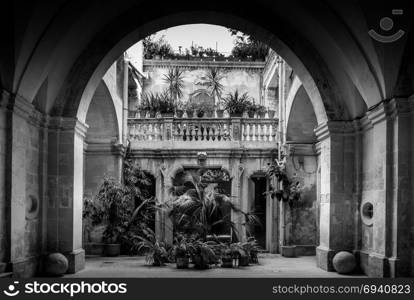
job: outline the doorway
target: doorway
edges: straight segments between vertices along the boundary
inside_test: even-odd
[[[267,221],[266,202],[267,178],[263,176],[256,176],[252,177],[254,189],[252,207],[253,205],[253,210],[258,219],[260,223],[254,225],[251,229],[251,233],[255,238],[262,249],[266,249],[266,225]]]

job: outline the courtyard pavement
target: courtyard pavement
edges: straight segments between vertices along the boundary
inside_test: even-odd
[[[278,278],[288,277],[295,278],[304,277],[311,278],[318,277],[322,278],[343,277],[366,277],[359,274],[350,276],[340,275],[335,272],[327,272],[316,267],[316,258],[313,256],[307,256],[295,258],[286,258],[276,254],[261,254],[259,257],[259,264],[246,267],[234,268],[227,268],[213,267],[207,270],[196,270],[191,268],[186,270],[176,269],[175,264],[171,264],[161,267],[146,266],[144,257],[131,257],[127,256],[113,257],[103,257],[95,256],[87,257],[85,269],[75,274],[65,275],[66,278],[98,277],[117,278],[127,277],[132,278],[138,278],[142,277],[149,278],[175,278],[179,277],[184,278],[205,278]]]

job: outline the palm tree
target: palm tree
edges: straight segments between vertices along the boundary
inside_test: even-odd
[[[224,89],[224,87],[221,83],[221,81],[224,77],[221,73],[219,69],[215,68],[212,68],[208,70],[206,75],[207,79],[206,83],[211,92],[214,97],[214,101],[216,105],[221,99],[221,96]]]
[[[179,100],[183,95],[184,82],[183,77],[183,71],[181,71],[177,68],[173,68],[175,69],[169,69],[168,73],[164,75],[164,79],[163,77],[164,82],[168,84],[168,88],[167,89],[171,98],[175,101]]]
[[[244,217],[245,221],[242,225],[250,224],[259,222],[256,216],[252,214],[244,212],[235,206],[228,196],[220,193],[216,190],[207,189],[207,184],[202,182],[200,174],[188,174],[182,186],[174,186],[169,190],[173,197],[172,202],[172,209],[170,213],[178,230],[195,233],[195,232],[204,240],[218,228],[222,226],[226,228],[231,228],[233,232],[237,232],[235,224],[230,218],[231,211],[239,213]],[[223,215],[222,211],[227,211],[227,214]]]

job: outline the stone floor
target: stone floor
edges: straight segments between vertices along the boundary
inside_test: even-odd
[[[213,267],[207,270],[197,270],[193,269],[181,270],[175,268],[175,264],[171,264],[161,267],[146,266],[144,257],[130,257],[124,256],[112,258],[108,257],[87,257],[85,269],[75,274],[64,276],[69,278],[90,277],[143,277],[156,278],[197,277],[241,278],[245,277],[250,278],[254,277],[258,278],[297,277],[351,277],[337,274],[334,272],[327,272],[316,267],[315,257],[311,256],[307,256],[295,258],[286,258],[276,254],[261,254],[259,257],[259,264],[246,267],[241,267],[237,269],[228,268]],[[353,275],[352,277],[362,277],[362,275]]]

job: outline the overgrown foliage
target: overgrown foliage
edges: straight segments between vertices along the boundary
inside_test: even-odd
[[[240,213],[244,218],[243,225],[259,222],[255,215],[245,212],[240,209],[232,202],[228,196],[219,192],[217,188],[211,189],[207,189],[207,183],[202,182],[200,174],[192,174],[188,173],[184,181],[183,185],[171,187],[170,192],[172,196],[172,205],[170,215],[173,219],[175,228],[178,232],[183,232],[188,234],[193,233],[197,233],[205,242],[208,235],[214,234],[214,231],[217,227],[228,228],[233,232],[237,232],[236,224],[230,218],[231,212]]]
[[[269,47],[265,44],[246,34],[234,29],[229,29],[229,31],[236,39],[235,44],[232,50],[232,57],[242,60],[259,60],[264,61],[269,51]]]
[[[271,178],[275,178],[278,184],[279,182],[279,187],[271,186],[270,194],[273,200],[275,198],[280,201],[281,200],[288,202],[291,207],[300,200],[301,196],[302,189],[299,182],[291,180],[288,175],[286,169],[286,159],[281,160],[275,159],[269,166],[267,170],[267,175]]]

